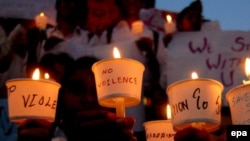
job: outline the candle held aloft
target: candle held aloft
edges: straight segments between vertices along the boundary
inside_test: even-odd
[[[41,29],[45,29],[47,25],[48,21],[48,17],[42,12],[38,14],[35,18],[35,23],[37,28]]]
[[[43,79],[39,79],[40,75],[39,69],[36,69],[33,74],[32,79],[24,78],[15,79],[9,80],[6,83],[7,88],[8,92],[8,99],[9,117],[10,121],[15,122],[20,122],[26,119],[45,119],[49,121],[54,122],[57,104],[58,91],[60,87],[60,84],[56,83],[56,82]]]
[[[165,33],[167,34],[171,34],[175,32],[176,30],[176,25],[174,21],[173,21],[171,16],[170,15],[166,15],[166,22],[164,27],[165,29]]]
[[[223,86],[220,82],[212,79],[197,78],[195,79],[189,79],[176,82],[172,84],[168,87],[166,91],[169,98],[169,102],[171,106],[172,120],[173,126],[176,131],[178,131],[190,126],[199,128],[203,128],[209,132],[213,132],[219,128],[221,121],[221,114],[220,110],[221,106],[221,101]]]
[[[115,55],[114,54],[114,58],[110,59],[107,59],[96,62],[92,67],[92,71],[94,72],[96,84],[98,100],[100,105],[107,107],[115,107],[117,111],[117,113],[119,117],[124,116],[122,108],[125,107],[133,106],[139,104],[141,97],[142,79],[144,68],[143,64],[135,60],[126,58],[120,58],[118,54],[116,59]],[[114,47],[114,52],[116,52],[115,49]]]

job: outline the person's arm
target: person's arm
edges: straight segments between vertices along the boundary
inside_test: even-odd
[[[87,110],[89,111],[85,111],[79,112],[75,120],[70,124],[67,125],[72,127],[69,127],[65,126],[61,129],[65,129],[65,133],[69,140],[82,139],[82,140],[97,141],[103,140],[112,141],[135,141],[137,140],[135,136],[133,135],[133,131],[132,129],[135,123],[135,119],[131,117],[117,118],[116,117],[115,113],[109,112],[110,111],[98,110]],[[75,129],[73,131],[73,133],[71,129]]]
[[[156,82],[160,81],[159,80],[160,71],[159,68],[159,63],[156,57],[156,55],[152,48],[153,48],[153,43],[152,39],[145,37],[144,37],[140,38],[140,39],[136,41],[136,44],[140,51],[142,51],[142,54],[143,52],[146,58],[146,65],[148,66],[151,73]]]
[[[53,136],[53,124],[51,122],[44,120],[29,119],[24,121],[20,123],[19,122],[18,129],[18,141],[51,141],[51,139]]]

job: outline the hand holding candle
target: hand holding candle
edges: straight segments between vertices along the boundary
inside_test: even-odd
[[[144,68],[144,66],[138,61],[126,58],[120,58],[119,51],[115,47],[113,51],[115,59],[108,59],[99,61],[92,66],[92,69],[94,73],[95,77],[98,97],[99,104],[103,106],[110,107],[115,107],[117,111],[117,117],[125,117],[125,106],[132,106],[136,105],[140,102],[141,96],[142,79]]]

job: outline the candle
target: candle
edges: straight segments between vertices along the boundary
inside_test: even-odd
[[[117,117],[125,117],[125,107],[133,106],[139,104],[141,98],[141,94],[142,82],[144,68],[143,64],[135,60],[126,58],[121,58],[119,51],[116,47],[113,49],[114,57],[115,58],[102,60],[95,63],[92,67],[92,71],[94,72],[96,84],[98,100],[100,105],[107,107],[112,107],[116,108]]]
[[[47,25],[48,19],[46,15],[42,12],[38,14],[35,18],[35,23],[37,28],[41,29],[45,29]]]
[[[226,95],[226,99],[229,105],[230,110],[232,119],[232,124],[237,125],[250,125],[250,106],[249,108],[250,100],[250,80],[243,80],[243,84],[236,87],[228,91]],[[245,73],[248,78],[249,78],[250,74],[250,62],[249,58],[246,58],[245,63]]]
[[[167,89],[167,93],[171,107],[172,119],[173,126],[176,131],[178,131],[190,126],[199,128],[203,128],[209,132],[213,132],[219,128],[221,120],[221,111],[220,113],[221,105],[221,94],[223,89],[223,85],[217,81],[212,79],[198,78],[198,75],[193,73],[192,76],[195,76],[195,79],[189,79],[176,82],[170,85]]]
[[[171,108],[169,104],[167,104],[166,109],[166,113],[168,121],[169,120],[171,119]]]
[[[170,15],[166,15],[165,31],[166,34],[171,34],[175,32],[176,30],[176,25],[174,21],[173,21],[171,16]]]
[[[139,34],[143,32],[144,24],[141,20],[136,20],[138,21],[134,21],[132,24],[132,33],[137,34]]]
[[[243,80],[243,84],[250,84],[250,58],[246,58],[245,61],[245,73],[248,79],[249,80]]]
[[[157,120],[144,122],[143,126],[144,126],[146,133],[146,137],[147,141],[174,141],[174,136],[176,133],[173,129],[173,127],[171,119],[171,108],[169,104],[167,104],[166,108],[166,112],[167,120]],[[160,136],[157,136],[158,135]]]
[[[53,81],[42,79],[40,79],[40,73],[39,69],[36,69],[33,74],[32,79],[27,78],[23,78],[8,80],[6,84],[8,91],[8,101],[9,115],[9,119],[13,122],[20,122],[26,119],[45,119],[49,121],[54,122],[57,104],[58,91],[61,85]]]

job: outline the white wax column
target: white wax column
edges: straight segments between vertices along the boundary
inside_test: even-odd
[[[175,32],[176,30],[176,25],[174,21],[173,21],[171,16],[169,14],[168,16],[167,14],[166,19],[167,20],[164,27],[165,29],[165,33],[167,34],[171,34]]]
[[[139,34],[143,32],[144,24],[141,20],[137,20],[139,21],[134,21],[132,24],[132,32],[135,34]]]
[[[42,29],[46,28],[48,21],[48,19],[46,15],[42,12],[36,16],[35,19],[35,23],[37,28]]]

